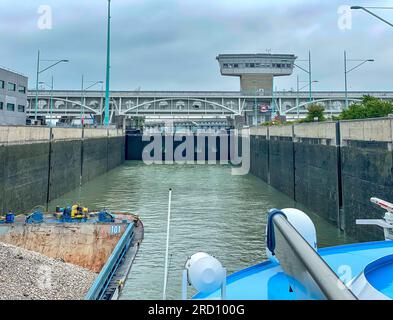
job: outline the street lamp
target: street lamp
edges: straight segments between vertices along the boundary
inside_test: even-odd
[[[255,126],[258,126],[258,119],[257,102],[257,96],[258,88],[257,86],[258,82],[254,80],[254,81],[251,82],[254,84],[254,112]]]
[[[110,91],[109,93],[110,85],[110,38],[110,34],[111,4],[111,0],[108,0],[108,6],[107,27],[107,51],[106,72],[106,83],[105,104],[105,111],[104,122],[105,126],[109,126],[109,115],[110,95]]]
[[[58,64],[63,62],[67,63],[70,61],[68,60],[63,59],[61,60],[40,60],[40,51],[38,51],[37,65],[36,84],[36,88],[35,107],[35,121],[37,120],[38,104],[38,93],[39,79],[39,75],[49,69],[57,65]],[[40,69],[40,62],[43,61],[55,61],[54,63],[47,67],[41,70]]]
[[[51,126],[52,122],[53,99],[53,93],[54,85],[53,74],[51,78],[51,83],[50,85],[44,82],[39,82],[39,84],[41,84],[50,88],[51,89],[50,100],[49,108],[50,110],[50,128]]]
[[[297,74],[297,103],[296,101],[297,109],[297,117],[299,120],[299,102],[300,98],[299,96],[299,92],[306,87],[309,86],[309,81],[301,81],[300,82],[299,77]],[[298,84],[306,82],[307,82],[307,85],[306,85],[301,88],[300,89]],[[317,80],[313,80],[315,81],[311,81],[311,83],[316,83],[320,82]]]
[[[293,64],[297,67],[308,74],[309,80],[309,100],[311,103],[312,99],[312,72],[311,55],[311,51],[309,51],[309,55],[308,60],[306,60],[304,61],[308,61],[308,70],[296,64]]]
[[[347,77],[348,73],[349,73],[358,68],[362,65],[368,62],[374,62],[374,59],[358,60],[348,60],[346,51],[344,51],[344,60],[345,86],[345,107],[347,110],[349,105],[348,98],[348,86]],[[348,70],[347,67],[347,62],[350,61],[355,61],[359,62],[360,60],[360,63],[354,67]]]
[[[101,81],[84,81],[84,77],[82,74],[81,97],[81,124],[83,127],[84,117],[84,111],[85,101],[85,97],[84,93],[89,89],[98,84],[99,84],[103,85],[104,81],[100,80]],[[86,83],[90,83],[92,84],[85,88],[84,89],[84,84]]]
[[[371,15],[382,21],[392,27],[393,27],[393,24],[391,23],[379,16],[367,9],[368,8],[373,8],[373,7],[369,7],[355,6],[351,6],[351,9],[354,10],[362,10]],[[374,7],[376,9],[393,9],[392,7]]]

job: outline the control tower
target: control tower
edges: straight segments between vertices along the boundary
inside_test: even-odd
[[[221,54],[216,57],[220,65],[220,70],[222,75],[231,76],[236,76],[240,77],[240,82],[241,90],[244,94],[255,95],[255,94],[271,96],[273,89],[273,77],[280,76],[287,76],[292,74],[294,66],[294,62],[298,58],[294,55],[290,54]]]

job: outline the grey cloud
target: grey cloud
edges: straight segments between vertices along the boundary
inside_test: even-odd
[[[345,48],[353,58],[376,58],[376,63],[367,65],[350,75],[350,85],[353,90],[393,90],[390,75],[393,68],[390,58],[393,50],[389,40],[393,31],[371,17],[359,12],[354,13],[353,30],[341,31],[337,26],[337,8],[343,4],[364,4],[368,1],[307,0],[265,1],[255,0],[223,1],[201,0],[112,0],[112,89],[119,90],[140,88],[147,90],[239,90],[238,79],[220,76],[215,56],[219,53],[242,52],[264,52],[267,48],[274,52],[293,53],[304,59],[309,49],[312,50],[314,79],[321,81],[316,88],[322,90],[339,90],[343,88],[343,70],[342,53]],[[36,23],[38,17],[37,10],[42,1],[20,1],[2,0],[0,4],[0,36],[2,43],[0,54],[0,64],[19,70],[30,77],[30,87],[34,86],[35,67],[37,50],[41,49],[44,58],[67,58],[72,61],[67,65],[60,65],[53,70],[57,88],[79,89],[81,73],[91,80],[102,80],[105,75],[106,17],[106,0],[45,0],[53,9],[53,30],[38,30]],[[279,89],[289,89],[296,86],[295,74],[306,77],[302,72],[296,71],[293,76],[277,79],[276,84]],[[383,12],[384,16],[393,20],[393,12]],[[387,1],[375,1],[375,5],[386,5]],[[51,74],[47,73],[42,78],[49,78]]]

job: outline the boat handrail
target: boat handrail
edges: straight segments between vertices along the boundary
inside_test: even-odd
[[[308,294],[317,298],[323,298],[331,300],[357,300],[357,298],[341,280],[329,266],[292,225],[284,215],[275,215],[273,218],[274,227],[276,228],[275,237],[276,244],[275,255],[279,261],[281,266],[286,274],[300,282],[302,287],[308,289]]]

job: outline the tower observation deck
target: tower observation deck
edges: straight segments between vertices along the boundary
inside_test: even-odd
[[[273,78],[277,76],[287,76],[292,74],[294,66],[294,62],[298,58],[294,55],[290,54],[219,54],[216,58],[219,62],[221,74],[228,76],[236,76],[240,77],[240,85],[242,93],[250,95],[256,95],[254,94],[271,96],[273,91]]]

